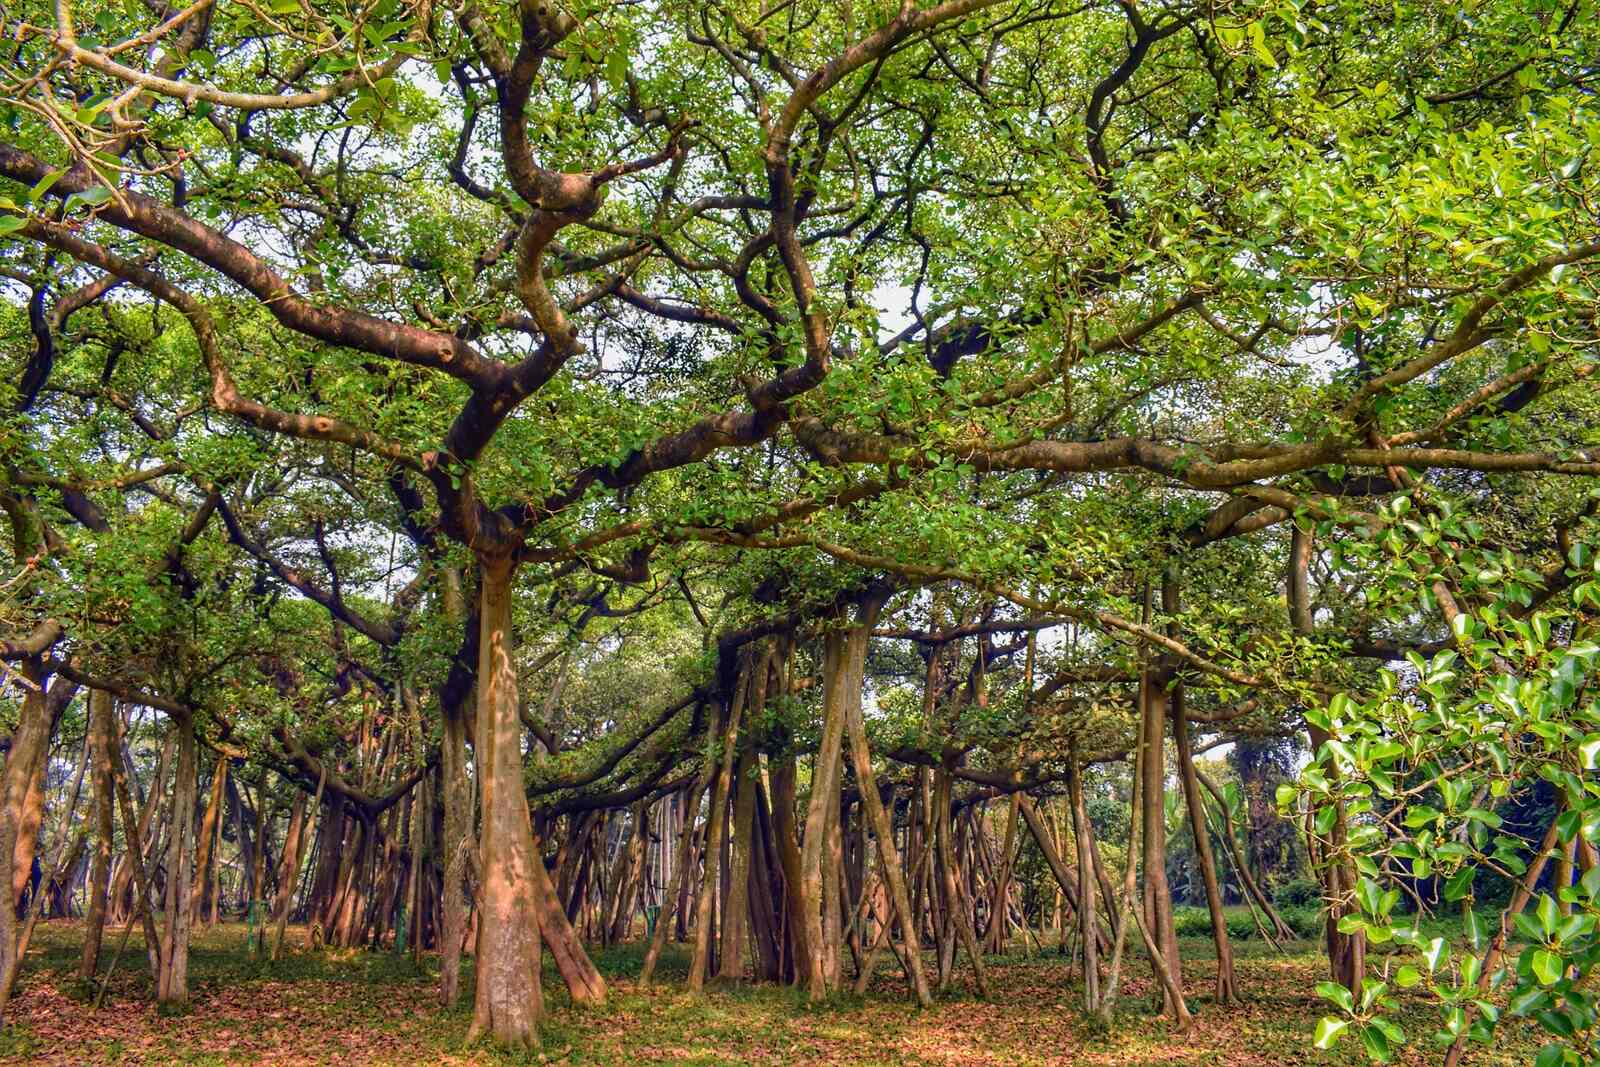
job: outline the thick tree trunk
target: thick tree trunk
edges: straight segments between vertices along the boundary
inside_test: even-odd
[[[753,746],[746,741],[740,744],[740,753],[733,777],[734,804],[729,889],[725,919],[721,933],[721,951],[717,976],[738,983],[744,978],[744,950],[747,937],[750,902],[750,877],[755,811],[755,784],[753,774],[758,762]],[[752,698],[752,714],[759,710]]]
[[[89,979],[96,974],[108,907],[112,855],[114,846],[114,781],[116,768],[117,728],[114,702],[109,694],[99,690],[90,692],[88,722],[92,783],[92,818],[95,841],[88,884],[84,943],[79,972],[81,978]]]
[[[480,567],[480,641],[476,743],[482,816],[479,848],[481,869],[475,1009],[468,1040],[487,1034],[505,1048],[530,1048],[538,1045],[537,1026],[542,1016],[539,910],[536,904],[536,867],[543,863],[535,853],[531,819],[523,785],[517,677],[512,639],[512,578],[516,567],[509,557],[485,556]]]
[[[19,671],[25,683],[18,721],[0,781],[0,885],[8,886],[8,896],[0,905],[0,973],[11,973],[16,969],[18,946],[17,907],[29,876],[35,843],[23,839],[37,834],[38,820],[30,817],[30,798],[37,767],[41,767],[48,749],[51,724],[45,689],[46,675],[36,660],[23,661]]]
[[[599,1006],[605,1002],[607,994],[606,984],[589,957],[562,907],[555,888],[536,846],[533,867],[534,893],[544,947],[549,949],[574,1004],[582,1006]]]

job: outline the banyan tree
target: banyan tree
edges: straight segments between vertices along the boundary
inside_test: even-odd
[[[1213,1005],[1251,998],[1233,968],[1227,907],[1243,902],[1268,938],[1293,939],[1256,842],[1269,838],[1315,882],[1331,991],[1319,1045],[1353,1027],[1374,1054],[1400,1041],[1373,998],[1368,946],[1405,940],[1410,905],[1462,906],[1475,967],[1467,978],[1425,967],[1451,1063],[1494,1026],[1478,1004],[1518,917],[1546,897],[1560,912],[1511,984],[1591,1038],[1595,871],[1597,504],[1595,22],[1582,0],[1417,4],[959,0],[922,4],[198,0],[192,4],[32,1],[7,8],[0,168],[3,564],[5,766],[0,815],[0,1006],[40,914],[85,915],[84,977],[103,974],[120,926],[143,929],[159,1001],[184,1003],[191,929],[246,914],[256,952],[275,960],[293,923],[318,943],[438,952],[441,1003],[472,995],[472,1033],[512,1047],[538,1043],[545,952],[576,1004],[606,999],[593,949],[641,938],[647,985],[669,940],[689,945],[689,983],[790,982],[817,999],[895,966],[919,1005],[956,986],[987,993],[986,958],[1052,924],[1077,962],[1084,1009],[1110,1020],[1132,958],[1150,965],[1160,1011],[1186,1026],[1198,985],[1180,958],[1171,855],[1216,947]],[[1271,792],[1214,780],[1215,754],[1288,750]],[[1532,832],[1498,835],[1500,809],[1542,788],[1562,797]],[[1472,909],[1477,876],[1513,886],[1503,907]]]

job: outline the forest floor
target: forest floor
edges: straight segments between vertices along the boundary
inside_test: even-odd
[[[813,1006],[791,989],[768,987],[714,988],[698,1000],[682,992],[687,953],[669,948],[655,988],[641,993],[634,984],[642,949],[635,944],[599,953],[595,960],[612,985],[609,1001],[602,1009],[574,1009],[553,969],[544,976],[547,1016],[543,1052],[513,1059],[463,1042],[470,1016],[470,984],[461,1009],[446,1013],[435,1007],[435,971],[418,972],[408,957],[388,951],[296,949],[275,965],[250,959],[244,926],[232,923],[197,932],[191,953],[192,1006],[183,1014],[159,1014],[153,1005],[141,938],[136,931],[99,1012],[75,976],[82,929],[75,921],[40,923],[24,967],[12,1027],[0,1034],[0,1063],[59,1064],[503,1064],[931,1064],[994,1067],[1037,1064],[1354,1064],[1366,1062],[1352,1039],[1330,1054],[1312,1050],[1309,1036],[1324,1007],[1314,987],[1326,974],[1318,943],[1304,942],[1288,957],[1255,940],[1235,945],[1243,1006],[1220,1009],[1209,998],[1215,959],[1207,940],[1184,940],[1184,970],[1197,1023],[1187,1034],[1175,1035],[1165,1020],[1147,1014],[1152,988],[1148,969],[1134,955],[1118,1017],[1108,1031],[1083,1013],[1078,984],[1058,955],[990,957],[991,1000],[982,1001],[970,991],[970,971],[958,968],[958,987],[925,1013],[912,1010],[900,972],[886,955],[865,998],[842,995]],[[1395,1062],[1421,1064],[1439,1059],[1426,1037],[1437,1027],[1437,1010],[1412,998],[1400,1018],[1413,1041]],[[1528,1063],[1539,1043],[1530,1026],[1507,1018],[1512,1043],[1493,1057],[1475,1052],[1469,1064]],[[305,932],[291,929],[289,943],[304,946]]]

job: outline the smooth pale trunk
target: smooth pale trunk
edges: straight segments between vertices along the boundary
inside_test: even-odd
[[[190,933],[194,819],[197,783],[197,752],[192,722],[178,722],[178,757],[174,782],[171,821],[172,828],[167,856],[166,920],[161,957],[161,971],[158,986],[158,1004],[171,1007],[184,1006],[188,1001],[187,975]]]
[[[479,926],[474,1016],[468,1035],[470,1041],[486,1033],[504,1048],[530,1048],[538,1045],[537,1027],[543,1010],[539,971],[541,943],[534,867],[543,863],[535,854],[530,813],[523,785],[517,681],[511,630],[513,561],[503,556],[482,559],[480,587],[480,642],[476,738],[481,807],[480,854],[482,876],[478,906]]]

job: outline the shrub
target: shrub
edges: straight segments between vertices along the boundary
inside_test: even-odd
[[[1299,907],[1286,907],[1278,909],[1284,920],[1298,936],[1309,939],[1321,937],[1324,927],[1324,919],[1319,906],[1303,906]]]
[[[1181,937],[1209,937],[1211,932],[1209,913],[1205,908],[1190,906],[1176,906],[1173,912],[1174,931]]]
[[[1321,905],[1321,886],[1313,879],[1302,876],[1286,882],[1274,890],[1273,900],[1280,910],[1288,908],[1316,907]]]

